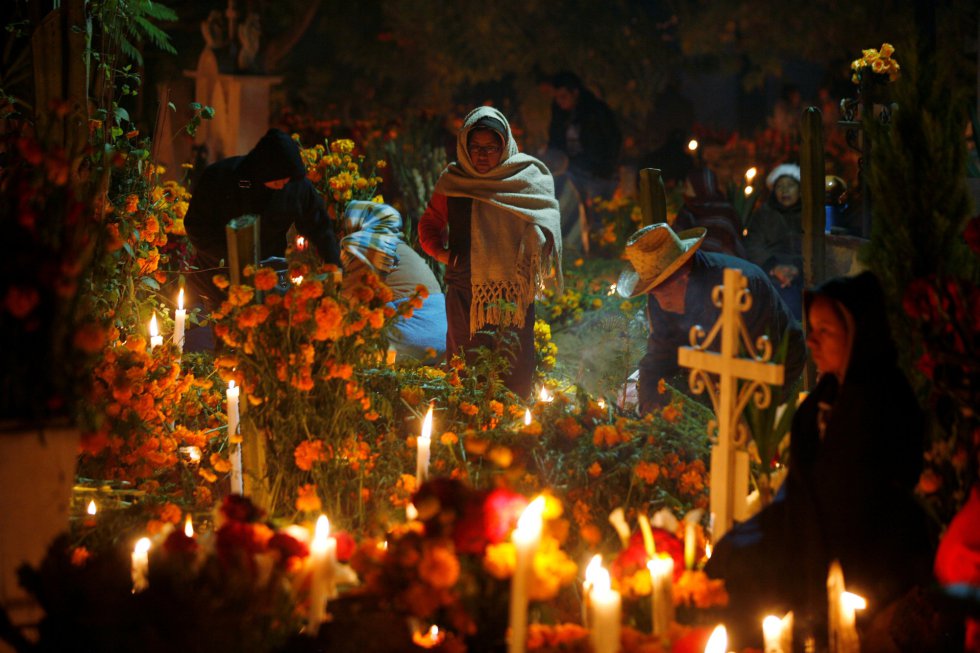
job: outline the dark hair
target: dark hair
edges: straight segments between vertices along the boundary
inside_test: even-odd
[[[504,144],[504,136],[496,130],[489,126],[479,123],[469,131],[467,135],[467,146],[469,146],[472,140],[473,135],[478,132],[482,132],[489,133],[496,137],[502,147]]]
[[[584,88],[581,79],[575,74],[569,71],[561,71],[553,76],[552,83],[555,88],[563,88],[572,91],[580,91]]]

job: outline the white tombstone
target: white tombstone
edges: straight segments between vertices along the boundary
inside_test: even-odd
[[[722,310],[719,319],[706,334],[700,325],[693,327],[690,333],[691,346],[678,348],[678,365],[691,369],[689,380],[693,393],[708,391],[717,419],[709,424],[709,435],[714,431],[710,465],[710,506],[712,522],[712,538],[717,542],[735,521],[748,518],[746,501],[749,478],[749,458],[746,449],[748,430],[740,415],[751,398],[760,409],[768,406],[771,399],[770,385],[782,385],[784,378],[784,366],[771,363],[772,345],[764,335],[753,344],[740,314],[751,308],[752,298],[747,288],[747,280],[738,269],[724,270],[723,284],[713,289],[711,301]],[[707,350],[720,338],[719,352]],[[744,346],[747,356],[739,356]]]

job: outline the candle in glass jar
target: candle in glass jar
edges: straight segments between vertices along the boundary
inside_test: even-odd
[[[539,545],[543,526],[544,498],[539,496],[524,510],[512,535],[516,558],[514,574],[511,581],[508,653],[524,653],[526,649],[527,627],[528,587],[530,581],[534,557]]]
[[[178,295],[178,306],[175,312],[175,320],[173,340],[179,352],[183,352],[185,332],[186,311],[184,308],[184,289],[181,288]]]

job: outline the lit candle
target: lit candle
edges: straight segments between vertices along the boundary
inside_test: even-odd
[[[87,515],[94,517],[97,513],[97,507],[96,503],[93,498],[87,506]]]
[[[546,387],[542,386],[539,393],[539,401],[547,403],[548,402],[552,402],[554,398],[552,394],[551,394]]]
[[[652,630],[653,634],[659,636],[665,636],[674,617],[673,588],[672,590],[674,562],[670,555],[657,555],[648,561],[647,566],[651,576]]]
[[[194,534],[194,530],[192,522],[192,518],[190,514],[188,514],[185,519],[184,532],[185,536],[189,538],[193,538]]]
[[[136,542],[132,556],[131,573],[134,593],[142,591],[148,587],[147,575],[148,571],[148,554],[151,544],[149,538],[143,537]]]
[[[163,336],[159,334],[159,330],[155,314],[153,313],[148,327],[150,338],[150,345],[152,349],[163,344]]]
[[[534,556],[539,545],[543,523],[544,498],[539,496],[529,504],[522,514],[512,535],[512,540],[515,547],[516,560],[514,573],[511,584],[508,653],[524,653],[526,649],[527,626],[528,586],[530,580]]]
[[[321,514],[316,523],[313,539],[310,548],[310,571],[311,575],[310,608],[308,619],[309,628],[312,634],[316,634],[321,623],[329,618],[326,609],[328,600],[336,595],[334,583],[334,569],[336,562],[336,539],[329,536],[330,524],[326,516]]]
[[[406,517],[408,522],[415,521],[418,517],[418,511],[413,503],[409,503],[406,507]]]
[[[696,559],[696,546],[697,542],[696,523],[694,520],[686,520],[685,525],[684,552],[685,569],[694,570]]]
[[[748,169],[745,173],[745,178],[747,182],[752,182],[757,174],[757,168],[754,166]]]
[[[530,410],[526,408],[524,419],[524,424],[525,426],[529,426],[532,422],[532,415]]]
[[[412,637],[413,643],[422,648],[427,649],[434,648],[440,645],[445,638],[445,636],[436,625],[432,625],[428,631],[418,631],[414,632]]]
[[[181,288],[178,295],[178,307],[175,312],[175,322],[173,339],[174,343],[177,347],[179,352],[183,352],[185,329],[186,310],[184,308],[184,289]]]
[[[610,576],[608,570],[600,566],[594,575],[595,579],[590,594],[591,618],[590,636],[594,653],[617,653],[620,649],[621,609],[621,597],[619,592],[612,589]]]
[[[714,630],[709,638],[703,653],[727,653],[728,647],[728,642],[727,631],[724,625],[719,625]]]
[[[829,647],[831,653],[858,653],[861,649],[855,621],[855,610],[866,608],[866,601],[861,597],[845,591],[844,576],[839,562],[835,560],[830,565],[827,579]]]
[[[781,619],[773,615],[769,615],[763,620],[762,625],[764,640],[764,653],[791,653],[792,649],[792,633],[793,613],[789,612]]]
[[[431,402],[423,423],[420,436],[417,440],[417,456],[416,479],[416,488],[420,487],[424,481],[428,480],[429,470],[431,438],[433,411],[433,406]]]
[[[235,381],[231,379],[226,393],[227,401],[228,435],[230,447],[232,469],[231,484],[231,494],[244,495],[240,437],[238,436],[239,420],[239,402],[240,388],[236,386]]]
[[[306,239],[302,236],[297,236],[295,240],[296,251],[305,251],[307,247],[307,243]]]
[[[602,566],[602,555],[596,554],[591,559],[585,570],[585,577],[583,583],[582,622],[583,626],[588,630],[590,622],[589,616],[590,608],[590,600],[591,590],[595,583],[598,573]]]

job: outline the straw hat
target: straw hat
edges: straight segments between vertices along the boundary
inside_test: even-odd
[[[617,283],[617,290],[622,297],[634,297],[645,293],[663,282],[689,259],[703,242],[707,230],[701,226],[683,231],[678,234],[665,222],[644,227],[633,234],[626,243],[625,255],[632,265],[622,272]]]

